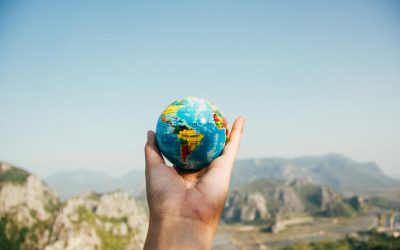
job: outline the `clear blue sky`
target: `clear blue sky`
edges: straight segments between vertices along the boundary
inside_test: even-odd
[[[376,161],[386,173],[400,175],[400,1],[133,1],[0,1],[0,159],[19,165],[43,176],[59,171],[83,168],[104,170],[117,176],[133,168],[143,168],[143,149],[147,129],[154,129],[159,115],[163,108],[177,98],[192,95],[209,99],[219,106],[231,122],[240,114],[246,116],[247,123],[239,158],[255,157],[317,155],[334,152],[341,153],[360,161]]]

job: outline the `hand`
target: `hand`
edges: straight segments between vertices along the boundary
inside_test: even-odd
[[[207,167],[196,172],[183,170],[167,166],[157,147],[153,130],[148,132],[148,140],[145,148],[146,170],[146,187],[147,197],[150,213],[150,220],[149,229],[144,249],[211,249],[211,243],[226,201],[232,168],[237,154],[244,125],[244,117],[239,117],[234,123],[222,155],[217,158]]]

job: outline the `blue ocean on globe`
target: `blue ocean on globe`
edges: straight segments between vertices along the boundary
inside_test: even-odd
[[[156,138],[157,144],[162,154],[173,164],[178,167],[185,169],[197,170],[206,167],[216,158],[221,155],[227,141],[228,128],[226,120],[219,108],[207,100],[195,97],[186,97],[178,100],[172,103],[163,111],[158,120],[156,130]]]

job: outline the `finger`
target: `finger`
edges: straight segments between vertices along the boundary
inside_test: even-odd
[[[229,138],[222,155],[214,160],[211,164],[207,170],[208,170],[201,179],[200,186],[202,185],[208,189],[221,191],[222,193],[226,193],[229,187],[229,182],[231,174],[234,161],[239,148],[240,141],[243,130],[245,119],[242,117],[238,117],[235,121],[232,128]]]
[[[155,134],[153,131],[149,130],[147,134],[147,142],[145,148],[145,153],[146,169],[150,169],[153,167],[158,166],[161,164],[165,164],[165,163],[164,159],[159,150],[156,143],[156,139]]]
[[[243,131],[245,121],[245,117],[239,116],[235,121],[232,127],[232,129],[229,136],[228,141],[226,145],[222,155],[223,155],[234,161],[235,158],[240,146],[240,142]]]

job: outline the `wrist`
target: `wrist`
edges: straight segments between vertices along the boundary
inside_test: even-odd
[[[213,238],[217,225],[206,223],[202,221],[189,218],[171,215],[166,216],[150,216],[150,223],[144,248],[145,250],[162,249],[197,249],[202,250],[211,248]]]

